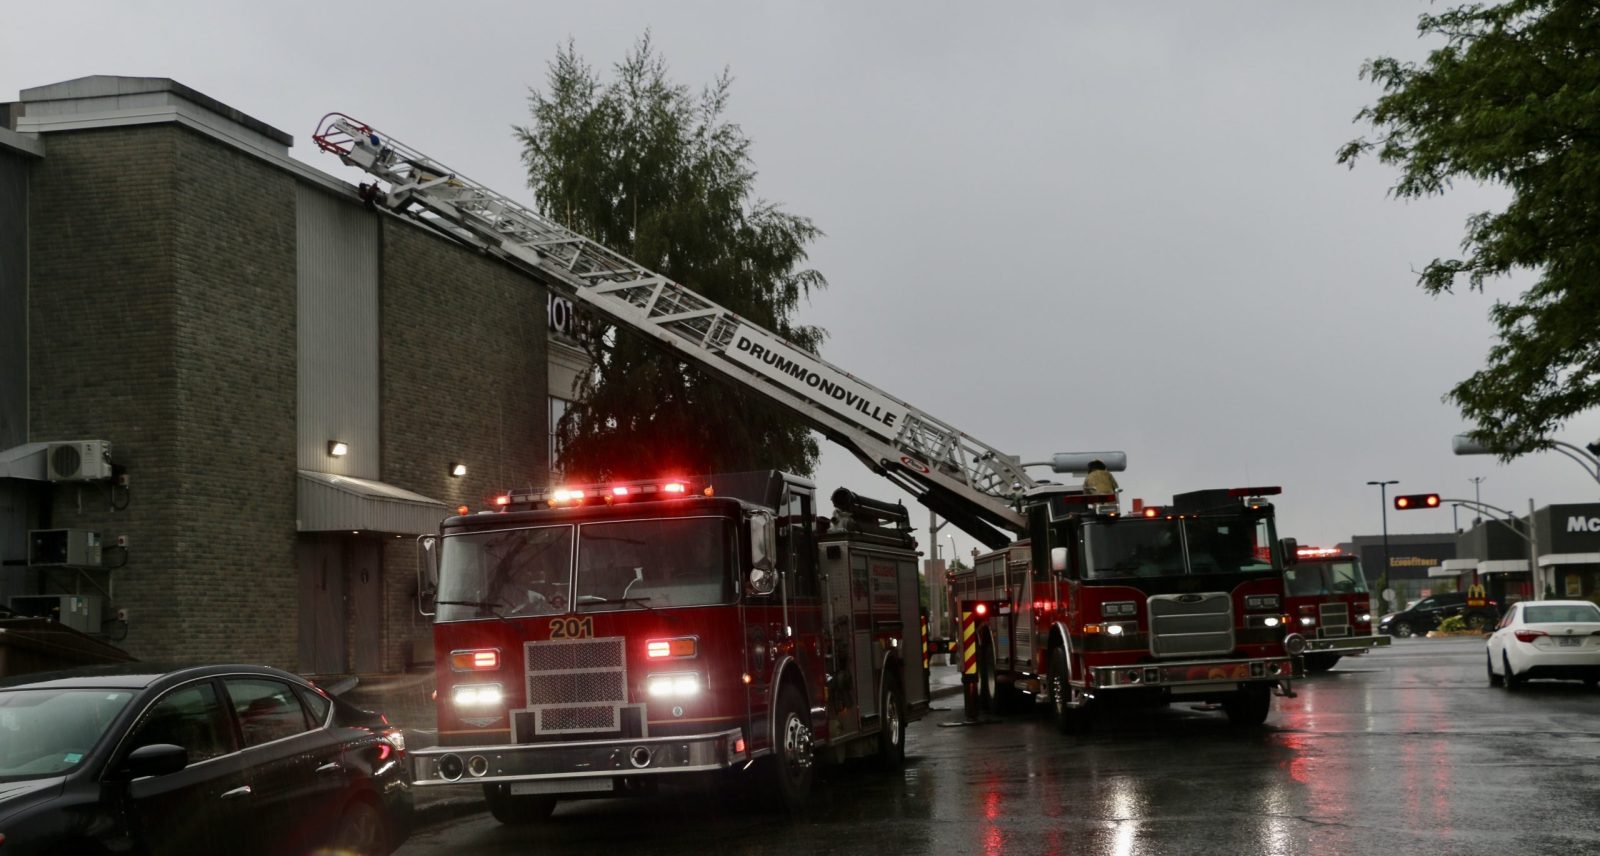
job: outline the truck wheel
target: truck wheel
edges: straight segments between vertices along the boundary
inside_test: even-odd
[[[905,740],[906,722],[902,692],[899,687],[900,675],[886,672],[884,689],[880,710],[881,727],[878,736],[878,759],[881,766],[890,770],[902,768],[905,762]]]
[[[1231,725],[1239,727],[1250,727],[1263,724],[1269,712],[1271,696],[1270,691],[1264,688],[1252,688],[1241,690],[1225,700],[1223,706]]]
[[[510,795],[509,786],[502,784],[485,784],[484,789],[485,798],[492,815],[498,822],[508,825],[523,825],[535,823],[548,819],[552,814],[557,801],[555,797],[532,795]]]
[[[993,647],[986,643],[981,643],[977,655],[978,679],[978,702],[980,711],[987,713],[996,713],[996,698],[995,667],[993,661]]]
[[[1309,653],[1305,655],[1306,668],[1310,672],[1324,672],[1328,671],[1338,662],[1342,655],[1322,653]]]
[[[1058,730],[1065,734],[1076,734],[1085,730],[1088,719],[1086,708],[1073,708],[1066,706],[1072,692],[1068,677],[1067,660],[1063,649],[1057,648],[1051,650],[1049,661],[1049,686],[1052,718]]]
[[[814,776],[814,763],[809,712],[799,691],[789,685],[780,692],[775,717],[776,730],[772,756],[768,758],[767,771],[770,791],[775,801],[786,811],[795,812],[803,807],[809,795]]]

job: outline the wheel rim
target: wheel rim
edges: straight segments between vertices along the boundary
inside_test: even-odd
[[[888,698],[888,703],[885,712],[885,720],[888,731],[888,740],[891,746],[898,746],[901,740],[901,723],[898,698],[891,694]]]
[[[1402,622],[1395,626],[1395,635],[1406,639],[1412,635],[1412,627],[1407,623]]]
[[[811,731],[798,715],[790,713],[785,722],[783,741],[784,765],[792,779],[798,779],[811,765]]]

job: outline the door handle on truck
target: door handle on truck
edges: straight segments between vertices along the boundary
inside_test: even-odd
[[[252,792],[251,785],[246,785],[221,793],[220,798],[224,800],[230,800],[250,796]]]

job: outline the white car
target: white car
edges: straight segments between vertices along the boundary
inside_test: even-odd
[[[1590,601],[1570,600],[1521,601],[1513,606],[1487,640],[1487,670],[1490,684],[1515,688],[1531,678],[1580,679],[1591,688],[1600,685],[1600,607]]]

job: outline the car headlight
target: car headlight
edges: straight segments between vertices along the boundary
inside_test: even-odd
[[[499,705],[502,701],[503,696],[500,684],[469,684],[467,685],[458,685],[454,688],[452,696],[453,703],[458,707],[487,707]]]
[[[647,677],[646,688],[648,695],[654,698],[678,698],[697,696],[700,688],[698,675],[693,673],[673,673],[671,674],[652,674]]]

